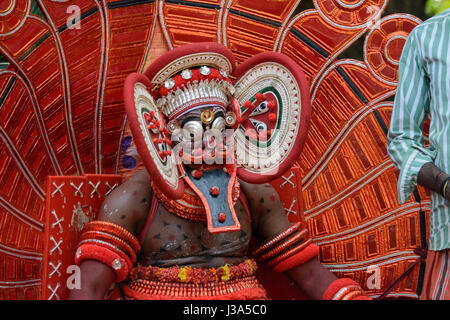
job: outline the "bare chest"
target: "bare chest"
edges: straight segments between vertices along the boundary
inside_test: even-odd
[[[213,234],[209,233],[205,222],[187,220],[170,213],[161,204],[159,207],[144,240],[139,261],[143,265],[155,265],[166,267],[177,265],[206,266],[212,267],[222,265],[226,263],[232,264],[241,262],[245,257],[251,237],[251,224],[248,216],[240,202],[238,202],[235,207],[236,214],[241,224],[241,231]]]

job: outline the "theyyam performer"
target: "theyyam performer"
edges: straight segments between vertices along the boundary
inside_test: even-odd
[[[69,299],[86,299],[120,298],[129,299],[265,299],[267,293],[255,276],[259,261],[279,272],[285,273],[311,299],[369,299],[357,283],[347,278],[339,279],[320,264],[318,257],[318,247],[313,243],[303,222],[292,223],[288,220],[278,194],[269,183],[287,171],[299,156],[306,137],[311,109],[308,85],[301,69],[292,59],[280,53],[268,52],[257,54],[238,66],[231,50],[217,43],[204,42],[179,47],[169,51],[157,59],[142,73],[133,73],[126,79],[124,89],[125,108],[136,148],[145,166],[112,192],[102,205],[97,219],[87,224],[82,233],[75,258],[81,269],[81,289],[72,290]],[[108,291],[113,283],[117,283],[113,292]],[[253,237],[258,244],[251,243]]]

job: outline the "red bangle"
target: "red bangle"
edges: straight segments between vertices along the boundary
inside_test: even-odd
[[[349,287],[353,287],[360,289],[360,287],[358,283],[349,278],[341,278],[332,282],[326,290],[323,295],[322,299],[325,300],[337,300],[337,298],[342,297],[343,297],[341,289],[347,291],[348,286]]]
[[[351,300],[374,300],[370,297],[365,295],[360,295],[355,297]]]
[[[80,246],[77,250],[75,258],[75,262],[79,265],[82,262],[86,260],[95,260],[100,262],[112,268],[115,273],[116,277],[115,282],[120,282],[124,280],[127,276],[130,270],[129,266],[125,259],[116,252],[105,247],[100,246],[96,244],[86,243]]]
[[[99,231],[86,231],[82,233],[80,240],[82,241],[86,240],[95,239],[107,242],[117,247],[122,251],[128,255],[132,263],[136,262],[136,254],[131,246],[122,239],[115,235]]]
[[[255,256],[277,243],[291,234],[295,231],[300,228],[301,224],[302,223],[298,222],[282,232],[277,235],[273,238],[267,241],[261,245],[256,248],[253,253]]]
[[[298,241],[308,235],[308,231],[307,229],[303,229],[285,241],[281,243],[271,250],[264,254],[259,258],[260,261],[264,261],[269,259],[275,256],[287,248],[288,248]]]
[[[117,247],[108,242],[96,239],[86,239],[88,240],[84,240],[79,243],[79,247],[80,247],[87,244],[96,246],[99,248],[100,252],[102,252],[103,248],[113,252],[119,257],[120,257],[120,261],[123,261],[127,266],[128,270],[131,270],[133,264],[128,256],[121,250]],[[78,250],[77,253],[78,255]],[[117,267],[119,266],[118,264]]]
[[[130,245],[137,254],[140,250],[140,244],[137,238],[124,228],[114,223],[103,221],[92,221],[87,224],[83,230],[83,232],[96,231],[106,232],[117,236],[122,239]]]
[[[319,247],[311,242],[308,246],[301,251],[295,254],[273,266],[273,270],[277,272],[284,272],[302,264],[318,256],[319,252]]]
[[[358,297],[363,295],[362,289],[358,288],[360,289],[353,290],[347,294],[341,299],[339,300],[354,300],[354,298]]]
[[[312,239],[308,239],[308,240],[302,243],[297,246],[292,248],[285,252],[275,257],[267,262],[267,265],[272,267],[277,264],[286,259],[298,253],[300,253],[312,243]]]

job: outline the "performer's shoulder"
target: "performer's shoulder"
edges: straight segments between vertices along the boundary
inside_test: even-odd
[[[100,220],[111,222],[123,227],[133,233],[138,229],[146,218],[148,214],[151,201],[151,186],[148,173],[144,170],[138,172],[124,182],[110,193],[110,194],[103,202],[100,208],[98,218]]]

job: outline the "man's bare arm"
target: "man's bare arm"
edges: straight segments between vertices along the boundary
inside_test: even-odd
[[[126,229],[137,236],[144,223],[148,213],[151,200],[150,198],[151,190],[149,178],[146,170],[141,170],[113,191],[105,200],[101,206],[97,220],[105,221],[114,223]],[[99,300],[104,298],[115,279],[115,274],[112,268],[102,263],[95,260],[85,260],[80,264],[81,280],[81,289],[75,289],[70,292],[69,299],[76,300],[83,300],[87,299],[94,300]]]
[[[270,184],[254,185],[241,182],[241,187],[247,196],[252,213],[252,224],[255,231],[257,240],[261,243],[272,238],[292,225],[284,213],[284,208],[275,189]],[[326,269],[317,259],[313,259],[286,272],[286,274],[298,285],[300,289],[312,299],[317,300],[321,299],[325,291],[329,285],[338,278]]]
[[[148,173],[145,169],[142,169],[113,191],[107,199],[103,202],[98,216],[98,220],[110,222],[114,223],[126,229],[135,235],[137,235],[145,222],[150,207],[151,199],[151,186]]]

